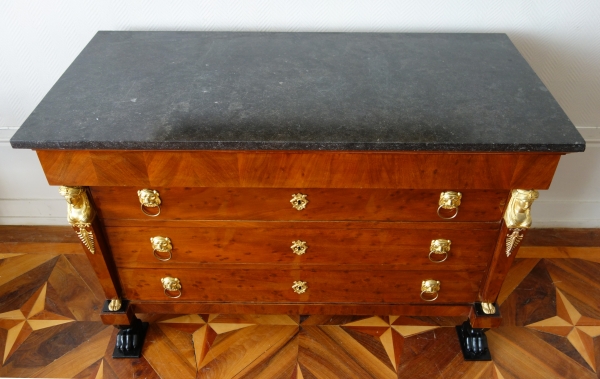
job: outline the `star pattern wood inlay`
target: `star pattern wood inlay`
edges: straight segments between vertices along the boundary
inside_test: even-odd
[[[600,320],[582,316],[582,315],[559,289],[556,289],[556,293],[557,315],[525,326],[530,328],[568,338],[567,339],[594,371],[597,371],[597,363],[595,358],[594,345],[594,337],[600,336]]]
[[[4,350],[3,363],[9,358],[34,331],[43,329],[70,322],[74,322],[75,320],[49,311],[45,309],[46,299],[46,295],[48,283],[45,283],[42,287],[37,290],[20,308],[12,311],[5,312],[0,314],[0,328],[7,330],[7,336]]]

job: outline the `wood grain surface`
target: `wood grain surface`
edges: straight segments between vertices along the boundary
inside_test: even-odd
[[[114,227],[106,227],[106,232],[117,266],[130,268],[143,267],[185,267],[195,263],[257,263],[291,265],[338,264],[400,265],[424,268],[437,265],[441,269],[462,269],[487,266],[492,253],[498,232],[494,230],[413,229],[408,224],[406,229],[320,229],[240,228]],[[150,237],[163,236],[171,239],[173,248],[171,261],[163,262],[154,257]],[[441,263],[432,263],[428,257],[433,239],[447,239],[451,241],[450,257]],[[294,254],[291,243],[297,240],[305,241],[308,247],[303,255]],[[435,260],[443,259],[438,255],[433,255]]]
[[[119,269],[125,297],[134,300],[161,301],[219,301],[230,302],[234,301],[271,302],[329,302],[408,303],[429,304],[419,298],[422,281],[428,279],[440,280],[442,288],[435,303],[468,303],[476,300],[483,271],[438,271],[434,273],[427,271],[361,271],[329,270],[325,267],[317,269],[280,270],[262,269],[207,269],[203,270],[185,269]],[[182,294],[179,299],[170,299],[163,292],[161,281],[162,277],[176,277],[181,280]],[[303,294],[296,294],[291,288],[294,281],[304,281],[308,283],[308,290]]]
[[[279,313],[291,311],[289,305],[274,303],[257,308],[255,303],[197,303],[147,302],[134,305],[139,317],[151,323],[141,359],[120,360],[111,358],[117,330],[100,322],[98,312],[104,296],[86,257],[81,254],[63,254],[48,250],[56,245],[40,243],[36,253],[0,256],[0,377],[137,378],[311,378],[482,378],[559,378],[570,379],[597,378],[600,358],[600,310],[597,300],[600,296],[597,279],[600,274],[600,263],[584,259],[554,258],[516,259],[502,290],[501,312],[504,317],[502,326],[486,332],[493,360],[489,362],[468,362],[463,360],[454,327],[466,319],[470,305],[459,306],[378,304],[369,306],[352,303],[296,303],[293,314]],[[551,254],[558,247],[547,247]],[[252,314],[259,308],[264,314]],[[174,314],[156,315],[166,311]]]
[[[247,151],[79,151],[39,150],[37,153],[49,183],[53,185],[108,186],[154,186],[158,187],[179,186],[202,187],[323,188],[370,188],[431,189],[444,188],[477,189],[502,189],[525,188],[548,189],[561,154],[537,154],[401,152],[345,152]]]
[[[467,221],[500,221],[509,192],[502,190],[462,190],[462,199],[458,214],[453,220],[443,220],[436,214],[441,191],[461,189],[419,190],[360,189],[331,189],[309,188],[282,189],[246,188],[167,188],[159,187],[151,188],[159,192],[161,201],[161,214],[157,217],[149,217],[142,213],[137,193],[140,187],[92,187],[91,192],[103,219],[184,220],[268,220],[273,221],[284,220],[307,221],[353,221],[357,220],[454,222]],[[303,210],[295,210],[290,202],[292,195],[299,193],[306,194],[309,202]],[[446,218],[453,214],[454,210],[442,210]]]

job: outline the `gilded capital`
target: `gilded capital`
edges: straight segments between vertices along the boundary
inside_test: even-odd
[[[59,192],[66,200],[68,204],[67,218],[70,225],[87,224],[91,223],[95,215],[95,212],[90,202],[85,188],[81,187],[77,187],[59,186]]]
[[[511,198],[506,209],[504,216],[505,223],[508,229],[521,228],[529,228],[532,222],[530,212],[531,204],[540,196],[537,190],[530,190],[514,189],[511,194]]]
[[[95,212],[90,202],[86,191],[84,187],[77,187],[59,186],[59,192],[66,200],[68,204],[67,217],[69,224],[75,228],[78,236],[81,241],[90,253],[94,254],[95,250],[94,235],[91,229],[91,224],[95,216]]]

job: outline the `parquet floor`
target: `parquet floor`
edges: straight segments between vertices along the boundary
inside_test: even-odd
[[[161,316],[141,315],[151,323],[141,359],[113,360],[111,355],[116,333],[115,328],[100,323],[99,312],[103,298],[101,289],[78,245],[73,243],[50,242],[46,243],[0,243],[0,377],[90,378],[269,378],[428,378],[545,378],[598,378],[600,370],[600,264],[596,255],[581,247],[579,256],[587,258],[528,258],[516,260],[500,296],[503,326],[487,332],[493,362],[464,362],[453,326],[464,320],[453,318],[421,318],[390,315],[352,316],[310,316],[202,314]],[[531,256],[566,256],[552,247],[538,249]]]

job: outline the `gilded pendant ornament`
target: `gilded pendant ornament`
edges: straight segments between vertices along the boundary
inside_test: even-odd
[[[520,243],[524,236],[525,235],[521,232],[525,229],[521,228],[517,228],[515,229],[511,229],[509,230],[510,234],[507,234],[506,241],[506,256],[509,257],[514,249],[516,249],[517,245]]]
[[[80,229],[76,232],[80,240],[93,255],[95,252],[94,240],[93,231],[87,230],[91,225],[89,222],[84,224],[80,224],[72,225]]]
[[[94,236],[92,230],[90,230],[92,221],[96,214],[89,200],[85,187],[77,187],[59,186],[59,192],[66,200],[68,204],[67,217],[69,224],[73,227],[78,229],[76,232],[79,238],[86,248],[93,254],[95,253]]]

